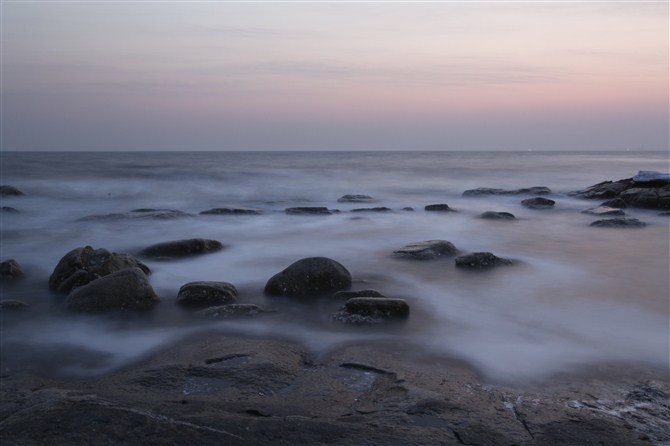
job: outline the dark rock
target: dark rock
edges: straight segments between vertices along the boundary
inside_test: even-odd
[[[662,216],[670,216],[670,211],[663,211],[665,212],[661,212],[657,215]]]
[[[263,309],[254,304],[228,304],[224,305],[211,307],[198,311],[196,314],[206,317],[216,319],[225,319],[241,317],[248,317],[255,316],[259,314],[271,312],[271,311]]]
[[[540,197],[535,197],[537,198],[533,198],[522,200],[521,204],[529,208],[534,209],[544,209],[553,207],[556,201]]]
[[[92,281],[75,289],[68,295],[63,304],[68,309],[73,311],[91,313],[103,312],[113,310],[145,310],[151,307],[158,301],[158,297],[150,285],[144,272],[140,268],[134,267],[118,271]]]
[[[323,257],[312,257],[299,260],[268,280],[265,287],[264,292],[269,295],[301,296],[329,294],[338,291],[350,288],[352,283],[351,276],[348,270],[337,261]]]
[[[438,258],[444,255],[454,255],[458,253],[458,249],[450,242],[445,240],[429,240],[427,241],[417,242],[409,244],[402,248],[393,252],[394,257],[418,260],[429,260]]]
[[[452,210],[447,204],[431,204],[433,205],[428,205],[424,207],[425,211],[444,212],[455,212],[453,208]]]
[[[78,222],[97,221],[110,221],[126,219],[152,219],[165,220],[192,216],[192,214],[177,210],[165,209],[155,209],[144,208],[140,209],[136,209],[125,213],[116,213],[92,215],[87,216],[77,219]]]
[[[627,203],[623,200],[620,198],[616,198],[614,199],[608,200],[602,203],[601,202],[601,206],[612,207],[610,208],[626,209],[627,207]]]
[[[8,299],[0,300],[0,311],[18,311],[23,310],[29,307],[29,305],[22,301],[18,300]]]
[[[462,195],[465,196],[496,195],[518,195],[522,194],[539,195],[543,195],[550,194],[551,190],[547,187],[541,186],[535,186],[537,187],[524,188],[513,190],[508,190],[492,188],[480,188],[469,190],[464,191]]]
[[[0,185],[0,196],[17,196],[24,195],[24,193],[18,189],[12,186],[8,185]]]
[[[485,219],[498,220],[513,220],[516,218],[513,214],[506,212],[487,211],[479,215],[479,218]]]
[[[0,211],[4,213],[18,213],[19,211],[15,208],[7,206],[2,206],[1,208],[0,206]]]
[[[508,259],[498,257],[489,252],[477,252],[457,257],[456,256],[455,263],[457,267],[466,268],[485,268],[503,265],[510,265],[514,262]]]
[[[350,194],[348,194],[341,197],[336,201],[341,202],[348,202],[355,203],[372,202],[376,200],[373,197],[366,195]]]
[[[591,186],[583,190],[572,192],[571,195],[584,199],[603,198],[620,199],[629,206],[654,209],[670,209],[670,174],[648,171],[641,171],[635,176],[628,179],[623,179],[615,182],[607,181]],[[608,206],[623,208],[624,206],[607,203]]]
[[[334,213],[334,211],[330,210],[326,207],[293,207],[289,208],[286,208],[285,211],[286,214],[295,215],[329,215]]]
[[[670,209],[670,185],[654,188],[630,188],[620,193],[620,198],[632,207],[655,209]]]
[[[381,297],[356,297],[348,300],[345,304],[345,308],[341,310],[333,315],[334,319],[341,322],[352,324],[360,324],[377,323],[391,319],[404,319],[408,317],[411,309],[405,300]]]
[[[262,212],[255,210],[251,209],[235,208],[216,208],[200,212],[200,214],[207,215],[260,215]]]
[[[592,215],[603,216],[624,216],[625,212],[622,209],[605,206],[601,206],[596,208],[590,208],[581,212]]]
[[[333,296],[333,298],[340,299],[348,299],[358,297],[372,297],[370,298],[379,297],[387,297],[383,295],[383,294],[376,290],[370,289],[363,289],[365,290],[349,291],[342,291],[336,292]]]
[[[9,259],[11,260],[4,261],[0,263],[0,280],[9,279],[15,279],[23,276],[24,274],[18,262],[13,259]]]
[[[223,249],[222,243],[216,240],[203,239],[199,238],[188,239],[165,242],[152,245],[140,251],[138,255],[158,260],[166,260],[213,252]]]
[[[617,198],[621,192],[632,186],[633,182],[631,178],[624,180],[620,180],[615,182],[611,181],[605,181],[594,185],[582,190],[573,192],[570,195],[580,198],[587,199],[610,199]]]
[[[177,303],[184,306],[195,307],[208,307],[218,305],[230,304],[235,302],[238,294],[236,288],[232,284],[225,282],[209,282],[202,281],[198,282],[191,282],[182,286],[178,292]]]
[[[403,207],[402,210],[405,211],[411,212],[415,211],[414,208],[410,207]]]
[[[67,293],[75,288],[112,273],[131,267],[138,267],[146,274],[150,274],[150,269],[134,257],[128,254],[111,252],[101,248],[96,250],[89,246],[76,248],[65,255],[58,263],[50,277],[49,282],[50,290],[63,293]]]
[[[634,182],[639,184],[654,185],[661,186],[670,185],[670,173],[662,173],[654,171],[639,171],[632,179]]]
[[[376,207],[372,208],[362,208],[352,209],[351,212],[389,212],[393,211],[390,208],[386,207]]]
[[[647,224],[635,218],[617,217],[617,218],[598,220],[591,223],[590,226],[599,227],[619,227],[634,228],[643,227]]]

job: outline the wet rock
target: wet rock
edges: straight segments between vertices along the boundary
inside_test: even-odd
[[[406,301],[402,299],[379,297],[357,297],[347,300],[343,309],[333,315],[333,318],[338,321],[351,324],[362,324],[377,323],[392,319],[404,319],[408,317],[410,312],[410,308]]]
[[[455,212],[455,210],[451,208],[447,204],[441,203],[443,204],[434,204],[428,205],[424,207],[425,211],[440,212]]]
[[[626,209],[627,207],[627,203],[623,200],[620,198],[616,198],[614,199],[608,200],[602,203],[601,206],[622,209]]]
[[[469,268],[473,269],[486,268],[504,265],[510,265],[513,263],[510,259],[500,258],[489,252],[477,252],[457,257],[456,256],[455,262],[456,266],[462,268]]]
[[[535,186],[537,187],[523,188],[514,190],[510,190],[491,188],[480,188],[468,190],[464,191],[462,195],[465,196],[498,195],[518,195],[522,194],[537,195],[543,195],[550,194],[551,190],[547,187],[541,186]]]
[[[335,213],[336,211],[331,210],[326,207],[293,207],[285,209],[285,213],[291,215],[329,215]]]
[[[666,185],[666,186],[654,188],[631,188],[624,191],[620,194],[620,198],[632,207],[655,209],[670,209],[670,185]]]
[[[18,262],[14,259],[9,259],[11,260],[4,261],[0,263],[0,280],[11,279],[15,279],[23,276],[24,274]]]
[[[265,310],[254,304],[225,304],[227,305],[213,306],[199,311],[195,314],[209,318],[218,319],[226,319],[244,317],[250,317],[265,313],[272,312],[268,310]]]
[[[342,291],[336,292],[333,296],[333,298],[339,299],[343,300],[358,297],[386,297],[380,292],[376,290],[372,289],[363,289],[365,290],[347,291]]]
[[[479,218],[485,219],[496,220],[513,220],[517,218],[512,214],[507,212],[506,212],[487,211],[479,215]]]
[[[389,212],[393,211],[390,208],[386,207],[376,207],[372,208],[362,208],[352,209],[351,212]]]
[[[587,214],[601,216],[624,216],[625,212],[621,209],[607,206],[599,206],[601,207],[587,209],[581,212]]]
[[[337,201],[340,202],[361,203],[368,202],[372,202],[376,200],[372,197],[367,195],[355,194],[346,194],[338,199]]]
[[[350,288],[352,283],[350,272],[343,265],[336,261],[325,257],[312,257],[302,259],[294,263],[279,273],[270,278],[266,284],[264,291],[267,295],[301,296],[329,294]]]
[[[412,207],[403,207],[402,210],[404,211],[413,212],[416,210]]]
[[[200,212],[200,214],[205,215],[259,215],[262,213],[256,210],[243,208],[216,208]]]
[[[232,284],[225,282],[212,282],[200,281],[198,282],[191,282],[184,285],[180,288],[177,298],[177,303],[183,306],[194,307],[209,307],[219,305],[231,304],[236,301],[238,294],[237,290]]]
[[[590,226],[597,227],[606,227],[629,228],[636,228],[645,227],[647,224],[635,218],[621,217],[615,218],[598,220],[591,223]]]
[[[95,249],[90,246],[75,248],[64,256],[56,266],[49,279],[49,286],[50,290],[66,294],[75,288],[86,284],[92,281],[110,274],[131,267],[138,267],[146,274],[150,274],[150,269],[134,257],[128,254],[111,252],[103,248]]]
[[[451,242],[444,240],[429,240],[427,241],[417,242],[409,244],[400,249],[393,252],[393,256],[400,258],[403,258],[417,260],[429,260],[438,258],[447,255],[454,255],[458,253],[457,249]]]
[[[144,208],[140,209],[136,209],[129,212],[91,215],[77,219],[78,222],[97,221],[110,221],[126,219],[151,219],[166,220],[192,216],[192,214],[177,210],[165,209],[155,209]]]
[[[214,252],[223,249],[223,245],[220,241],[198,238],[188,239],[164,242],[152,245],[140,251],[138,255],[158,260],[167,260]]]
[[[1,208],[0,206],[0,211],[4,213],[18,213],[19,211],[15,208],[7,206],[2,206]]]
[[[664,186],[670,184],[670,173],[662,173],[654,171],[640,171],[631,179],[636,183],[655,184],[659,186]]]
[[[0,300],[0,311],[18,311],[23,310],[29,307],[29,305],[23,301],[11,299]]]
[[[589,199],[596,199],[600,198],[611,199],[620,199],[629,206],[634,207],[657,209],[670,209],[670,174],[648,171],[640,171],[637,175],[631,178],[619,180],[615,182],[609,181],[602,182],[579,191],[572,192],[570,195],[580,198]],[[622,208],[624,206],[616,205],[616,207]],[[614,206],[612,203],[607,205]]]
[[[0,185],[0,196],[17,196],[24,195],[24,193],[18,189],[12,186],[8,185]]]
[[[610,199],[617,198],[619,194],[631,186],[633,182],[631,178],[626,180],[620,180],[615,182],[611,181],[605,181],[594,185],[582,190],[573,192],[570,195],[580,198],[587,199]]]
[[[90,282],[73,290],[67,297],[63,303],[64,307],[71,311],[90,313],[96,313],[114,310],[126,310],[139,311],[149,309],[158,301],[158,297],[149,283],[147,277],[140,268],[134,267],[115,272]]]
[[[535,197],[537,198],[533,198],[522,200],[521,204],[529,208],[534,209],[545,209],[553,207],[556,201],[540,197]]]

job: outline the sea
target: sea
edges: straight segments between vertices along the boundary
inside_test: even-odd
[[[347,344],[381,342],[418,352],[463,360],[492,382],[541,380],[587,367],[610,364],[650,367],[668,375],[670,347],[669,297],[670,219],[657,210],[627,209],[625,213],[648,224],[643,228],[630,229],[590,227],[596,217],[581,212],[601,202],[578,199],[568,193],[603,181],[629,178],[641,171],[670,172],[669,152],[503,152],[497,151],[465,152],[0,152],[1,183],[19,188],[25,195],[2,197],[2,205],[19,211],[0,213],[0,260],[17,259],[25,278],[0,283],[1,299],[20,299],[30,306],[22,312],[2,311],[0,329],[2,373],[23,370],[78,376],[92,376],[111,373],[186,338],[211,333],[282,339],[300,344],[315,355],[325,355]],[[80,315],[63,310],[63,296],[49,292],[48,279],[59,260],[74,248],[86,246],[133,254],[154,243],[191,238],[218,239],[225,247],[219,252],[168,261],[143,260],[152,270],[149,281],[161,300],[148,314]],[[344,303],[328,297],[307,301],[267,296],[262,291],[268,279],[300,258],[324,256],[342,263],[353,276],[353,289],[375,289],[389,297],[406,299],[411,309],[408,320],[367,326],[344,325],[331,317]],[[205,320],[175,304],[179,287],[191,281],[225,281],[239,289],[238,303],[255,303],[274,312],[244,319]],[[452,256],[430,261],[400,260],[391,254],[411,242],[447,239],[463,253],[484,251],[513,260],[514,265],[479,271],[456,269]],[[550,209],[529,209],[520,204],[528,195],[462,196],[465,190],[483,187],[509,189],[547,186],[556,205]],[[174,218],[130,218],[135,209],[177,210],[187,214]],[[340,211],[329,215],[288,215],[285,208],[317,206]],[[205,215],[200,212],[225,207],[257,210],[257,215]],[[517,216],[512,222],[477,218],[485,211],[505,211]],[[373,203],[337,202],[346,193],[373,196]],[[444,203],[458,212],[426,212],[424,206]],[[356,208],[387,207],[391,212],[351,212]],[[123,213],[127,218],[84,218]]]

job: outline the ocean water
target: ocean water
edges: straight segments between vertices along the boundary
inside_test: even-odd
[[[26,312],[1,314],[0,338],[4,371],[29,368],[47,372],[87,375],[110,372],[186,336],[208,331],[288,339],[300,343],[318,355],[348,343],[384,341],[417,351],[463,359],[491,380],[531,380],[600,363],[642,365],[668,371],[670,220],[653,210],[630,209],[625,212],[648,223],[641,229],[610,229],[589,227],[596,218],[580,212],[600,203],[573,198],[566,194],[602,181],[632,177],[640,170],[670,171],[668,153],[658,152],[252,152],[20,153],[2,152],[1,181],[25,192],[23,197],[4,197],[1,205],[15,207],[19,213],[0,213],[0,260],[15,259],[23,266],[27,278],[0,284],[1,299],[21,299],[31,305]],[[153,243],[195,237],[219,239],[226,247],[220,252],[174,261],[144,261],[153,270],[150,281],[162,301],[144,316],[74,315],[61,310],[62,297],[48,291],[48,278],[61,257],[73,248],[87,245],[131,254]],[[267,279],[298,259],[313,256],[327,256],[341,262],[354,276],[354,289],[375,288],[390,297],[406,298],[412,311],[407,322],[367,327],[342,325],[330,317],[344,303],[324,298],[311,304],[262,295]],[[175,305],[178,288],[184,283],[201,280],[229,282],[239,288],[239,303],[255,303],[276,313],[243,320],[203,321]],[[458,270],[451,258],[422,262],[395,259],[390,254],[408,243],[436,239],[449,240],[463,252],[489,251],[515,261],[514,266],[474,272]],[[514,188],[549,186],[555,209],[533,211],[520,205],[523,195],[462,197],[463,191],[477,187]],[[119,219],[78,221],[81,217],[127,212],[137,208],[175,209],[192,215],[173,219]],[[323,216],[287,215],[283,209],[294,206],[325,206],[342,212]],[[199,212],[218,207],[243,207],[261,211],[260,215],[203,215]],[[508,222],[477,219],[478,214],[488,210],[512,212],[518,220]],[[367,194],[377,200],[370,204],[337,203],[344,194]],[[424,205],[447,202],[457,213],[424,212]],[[351,213],[352,208],[387,206],[393,213]]]

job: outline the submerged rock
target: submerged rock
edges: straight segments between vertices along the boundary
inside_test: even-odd
[[[227,305],[213,306],[199,311],[195,314],[202,316],[215,319],[225,319],[241,317],[251,317],[259,314],[273,312],[268,310],[265,310],[254,304],[225,304]]]
[[[236,288],[232,284],[225,282],[212,282],[200,281],[198,282],[191,282],[184,285],[180,288],[177,298],[177,303],[183,306],[194,307],[206,307],[210,306],[230,304],[235,302],[238,294]]]
[[[522,200],[521,204],[529,208],[534,209],[545,209],[553,207],[556,201],[540,197],[535,197],[537,198],[533,198]]]
[[[340,299],[348,299],[358,297],[369,297],[373,298],[378,297],[386,297],[380,292],[376,290],[372,289],[363,289],[365,290],[347,291],[342,291],[336,292],[333,296],[333,298]]]
[[[417,260],[429,260],[438,258],[445,255],[454,255],[458,253],[458,249],[450,242],[445,240],[429,240],[427,241],[417,242],[409,244],[400,249],[393,252],[393,256],[400,258],[403,258]]]
[[[200,212],[200,214],[205,215],[259,215],[262,213],[256,210],[243,208],[216,208]]]
[[[9,259],[11,260],[4,261],[0,263],[0,280],[11,279],[15,279],[23,276],[24,274],[18,262],[14,259]]]
[[[347,300],[344,308],[333,315],[333,318],[338,321],[351,324],[366,324],[377,323],[393,319],[404,319],[408,317],[410,313],[410,308],[406,301],[402,299],[379,297],[357,297]]]
[[[513,220],[517,218],[512,214],[507,212],[486,211],[478,216],[478,217],[483,219],[498,220]]]
[[[616,216],[622,216],[626,214],[622,209],[605,206],[599,206],[601,207],[587,209],[581,212],[587,214],[601,216],[605,215]]]
[[[158,260],[165,260],[202,254],[219,251],[224,247],[222,243],[216,240],[202,239],[198,237],[193,239],[188,239],[164,242],[152,245],[140,251],[138,255]]]
[[[633,207],[655,209],[670,209],[670,185],[665,185],[667,186],[652,188],[631,188],[624,191],[620,194],[620,198],[630,206]]]
[[[352,209],[351,212],[389,212],[393,211],[390,208],[386,207],[376,207],[372,208],[362,208]]]
[[[102,248],[94,250],[90,245],[73,249],[60,260],[49,278],[49,286],[50,290],[62,293],[67,293],[74,289],[97,279],[127,268],[134,267],[140,268],[143,273],[149,274],[151,269],[131,255],[123,253],[114,253]]]
[[[279,273],[270,278],[266,284],[264,291],[267,295],[281,296],[304,296],[329,294],[350,288],[352,283],[351,275],[347,269],[337,261],[324,257],[310,257],[295,262]]]
[[[24,302],[19,300],[9,299],[0,300],[0,311],[17,311],[24,310],[30,306]]]
[[[0,211],[4,213],[18,213],[19,211],[15,208],[7,206],[2,206],[1,208],[0,206]]]
[[[634,228],[645,227],[647,224],[635,218],[621,217],[617,217],[617,218],[598,220],[591,223],[590,226],[597,227],[619,227]]]
[[[0,196],[17,196],[24,195],[24,193],[18,189],[10,185],[0,185]]]
[[[329,215],[335,213],[336,211],[331,210],[326,207],[293,207],[285,209],[285,213],[291,215]]]
[[[372,197],[367,195],[357,194],[347,194],[338,199],[337,201],[340,202],[363,203],[366,202],[372,202],[376,200]]]
[[[550,194],[551,190],[547,187],[541,186],[536,186],[534,187],[517,189],[515,190],[510,190],[491,188],[480,188],[468,190],[464,191],[462,195],[465,196],[498,195],[518,195],[522,194],[539,195],[543,195]]]
[[[477,252],[461,256],[455,258],[455,266],[462,268],[469,268],[473,269],[486,268],[504,265],[511,265],[513,260],[498,257],[489,252]]]
[[[441,203],[443,204],[435,204],[427,205],[424,207],[425,211],[440,212],[455,212],[455,210],[451,208],[447,204]]]
[[[608,207],[621,209],[625,209],[628,207],[626,202],[620,198],[613,198],[615,199],[608,200],[600,204],[602,205],[599,206]]]
[[[140,209],[136,209],[129,212],[121,213],[99,214],[86,216],[75,220],[79,222],[96,221],[110,221],[128,219],[154,219],[165,220],[192,216],[192,214],[177,210],[165,209],[155,209],[144,208]]]
[[[149,309],[158,301],[158,297],[149,283],[145,274],[140,268],[134,267],[121,270],[92,281],[73,290],[67,297],[63,303],[64,307],[73,311],[89,313],[95,313],[116,310],[128,310],[139,311]]]

